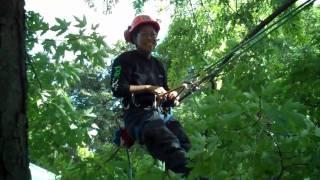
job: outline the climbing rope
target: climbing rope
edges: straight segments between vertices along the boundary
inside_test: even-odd
[[[128,178],[129,180],[133,180],[132,167],[130,156],[129,150],[130,149],[126,148],[126,151],[128,163]]]
[[[223,68],[233,60],[239,57],[245,52],[247,51],[258,42],[267,36],[280,27],[289,20],[311,5],[316,0],[308,0],[303,3],[289,12],[287,12],[281,17],[275,21],[271,24],[272,21],[281,14],[285,12],[289,7],[298,0],[289,0],[270,15],[265,19],[250,32],[243,40],[224,56],[216,62],[210,65],[203,70],[199,72],[192,76],[190,81],[184,83],[176,89],[184,89],[181,91],[186,91],[179,99],[180,102],[194,92],[200,89],[201,85],[215,78],[221,72]],[[204,77],[200,78],[201,74],[206,74]],[[178,93],[182,95],[182,92]]]

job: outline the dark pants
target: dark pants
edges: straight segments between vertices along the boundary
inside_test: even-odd
[[[181,125],[178,121],[172,120],[165,122],[161,119],[158,112],[154,110],[150,109],[150,110],[135,108],[137,109],[131,109],[125,112],[125,119],[126,127],[129,133],[133,138],[141,143],[145,144],[148,150],[152,156],[160,160],[165,162],[167,168],[177,173],[181,173],[186,175],[189,173],[190,169],[186,166],[188,162],[186,155],[186,152],[191,148],[190,142]]]

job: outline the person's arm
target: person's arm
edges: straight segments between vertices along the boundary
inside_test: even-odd
[[[130,67],[131,66],[128,66],[122,56],[117,57],[112,65],[111,78],[111,89],[115,97],[122,97],[129,96],[130,94],[130,86],[129,84],[132,71]]]
[[[149,92],[157,95],[161,95],[167,92],[163,87],[148,85],[130,85],[129,87],[129,91],[132,93],[138,94],[139,93]]]

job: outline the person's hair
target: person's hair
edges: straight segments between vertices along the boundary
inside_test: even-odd
[[[142,24],[137,27],[135,29],[131,34],[132,34],[132,41],[134,45],[135,43],[135,41],[140,30],[142,29],[140,28],[146,25],[150,25],[148,24]],[[156,31],[154,27],[155,26],[152,26],[154,29]]]
[[[132,40],[133,44],[136,44],[136,41],[135,43],[138,34],[140,30],[143,25],[141,25],[136,28],[135,29],[132,33]]]

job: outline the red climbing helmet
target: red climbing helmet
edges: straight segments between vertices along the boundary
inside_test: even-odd
[[[150,16],[146,15],[140,15],[135,17],[131,25],[131,27],[130,25],[126,31],[125,29],[124,36],[126,41],[129,42],[133,43],[132,38],[132,32],[134,32],[138,26],[145,24],[148,24],[153,26],[157,33],[160,29],[160,27],[157,21],[153,20]]]

